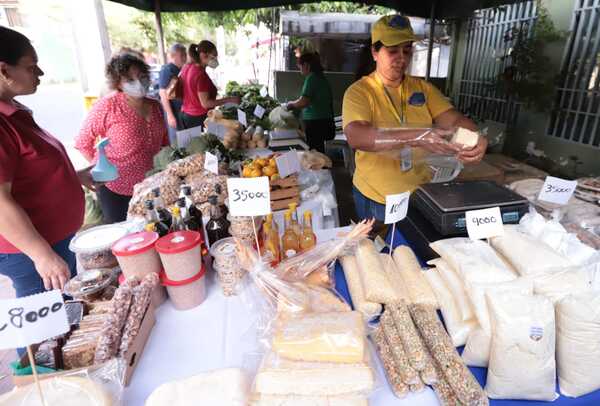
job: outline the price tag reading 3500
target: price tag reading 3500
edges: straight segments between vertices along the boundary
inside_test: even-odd
[[[550,176],[547,176],[538,197],[538,200],[553,203],[560,205],[564,205],[568,203],[577,186],[577,181],[570,181]]]
[[[229,210],[232,216],[261,216],[271,213],[270,198],[270,187],[268,177],[259,177],[257,178],[229,178],[227,181],[229,205]]]

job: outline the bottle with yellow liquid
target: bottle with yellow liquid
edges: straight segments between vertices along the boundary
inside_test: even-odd
[[[271,229],[278,237],[279,233],[279,230],[278,225],[276,221],[273,221],[273,216],[272,214],[268,214],[266,217],[266,222],[270,223],[271,225]],[[279,239],[279,237],[276,238]]]
[[[281,252],[278,234],[274,240],[274,234],[272,228],[272,223],[266,222],[263,225],[264,236],[263,243],[265,252],[269,254],[270,258],[272,264],[276,264],[280,261],[281,257]]]
[[[298,220],[297,211],[297,203],[290,203],[289,206],[289,210],[291,213],[291,226],[293,230],[299,238],[301,236],[302,230],[301,226]]]
[[[292,227],[292,214],[290,210],[289,210],[284,213],[285,225],[285,230],[283,235],[281,239],[282,243],[282,253],[284,258],[289,258],[294,256],[300,251],[298,235],[294,231]]]
[[[303,225],[302,232],[299,243],[301,252],[305,252],[305,251],[309,250],[315,246],[317,242],[316,236],[312,228],[312,211],[304,211],[304,220]]]

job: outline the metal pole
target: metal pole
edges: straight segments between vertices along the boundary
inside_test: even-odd
[[[432,3],[430,19],[430,24],[429,41],[428,48],[427,61],[426,80],[429,81],[430,79],[431,73],[432,57],[434,40],[435,20],[435,6],[437,1],[435,0]]]
[[[159,56],[159,60],[163,66],[166,62],[166,56],[163,31],[161,13],[160,0],[155,0],[155,19],[157,35],[158,50]]]

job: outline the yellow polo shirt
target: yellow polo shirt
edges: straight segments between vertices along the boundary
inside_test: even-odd
[[[398,88],[386,88],[394,106],[386,95],[382,81],[375,71],[370,75],[362,78],[353,84],[346,90],[343,101],[343,127],[354,121],[367,121],[377,128],[420,127],[430,127],[437,116],[453,108],[439,90],[430,83],[418,78],[407,76]],[[381,154],[356,150],[355,156],[356,168],[353,179],[354,186],[364,195],[374,201],[385,204],[385,195],[412,191],[419,185],[429,182],[432,173],[422,160],[426,152],[419,148],[412,148],[412,170],[401,171],[401,161]],[[399,114],[403,114],[406,122],[401,126]]]

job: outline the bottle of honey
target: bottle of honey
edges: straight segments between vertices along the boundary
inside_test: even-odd
[[[280,261],[281,257],[280,247],[278,235],[274,240],[274,235],[273,231],[271,227],[271,223],[265,222],[263,226],[264,235],[263,244],[265,251],[269,253],[271,257],[271,263],[276,264]]]
[[[309,250],[315,246],[317,242],[316,236],[312,228],[312,211],[304,211],[304,220],[303,225],[302,232],[299,243],[301,252],[305,252],[305,251]]]
[[[289,206],[289,210],[291,213],[291,223],[293,231],[295,232],[298,237],[300,237],[302,231],[301,226],[298,220],[297,211],[297,203],[290,203]]]
[[[281,239],[282,243],[282,253],[284,258],[289,258],[294,256],[300,251],[298,235],[295,232],[292,227],[292,214],[290,210],[289,210],[284,213],[285,225],[285,230],[283,235]]]

